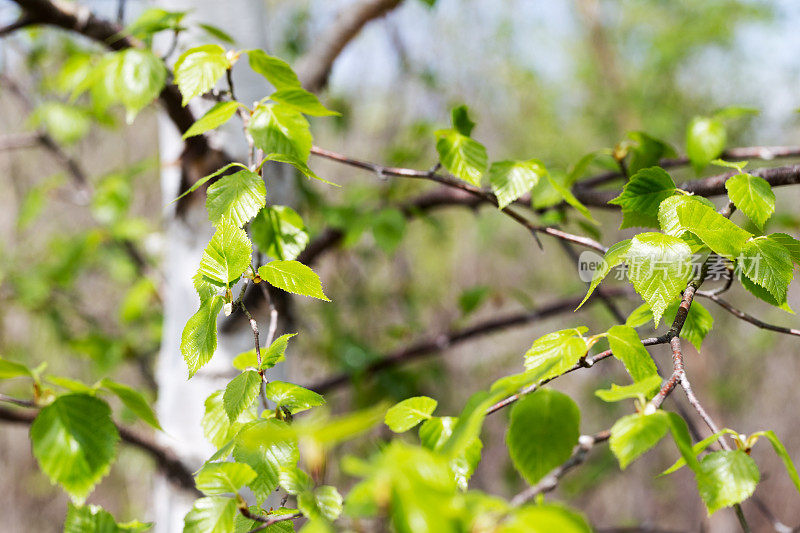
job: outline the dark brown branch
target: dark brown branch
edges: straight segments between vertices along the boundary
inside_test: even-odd
[[[33,22],[28,16],[23,15],[14,22],[0,28],[0,38],[7,36],[16,31],[32,24]]]
[[[477,337],[497,332],[512,327],[523,325],[562,313],[574,310],[583,298],[577,297],[554,302],[530,312],[520,313],[492,319],[482,323],[419,341],[409,346],[394,351],[376,360],[362,370],[362,374],[369,375],[428,356],[436,354],[444,350]],[[346,373],[327,378],[306,388],[322,393],[332,390],[349,382],[352,376]],[[612,290],[606,289],[600,292],[610,298],[629,294],[626,286]],[[591,297],[588,303],[596,302],[597,298]]]
[[[200,492],[196,489],[191,469],[184,464],[170,449],[161,446],[150,439],[123,427],[117,426],[122,441],[143,451],[154,459],[161,473],[178,487],[200,497]],[[36,413],[29,411],[23,411],[11,410],[0,407],[0,420],[12,423],[31,424],[36,417]]]
[[[735,316],[743,320],[760,328],[795,336],[800,336],[800,330],[773,325],[762,321],[734,307],[729,303],[713,293],[700,291],[698,295],[711,300]]]
[[[597,444],[607,441],[610,437],[610,431],[606,430],[593,435],[583,435],[579,437],[579,442],[569,459],[565,462],[552,470],[546,475],[536,484],[521,492],[512,498],[510,502],[512,506],[519,506],[530,501],[540,495],[554,490],[557,486],[559,481],[566,473],[584,462],[589,451]]]
[[[321,36],[314,41],[314,45],[298,62],[298,75],[304,87],[311,92],[318,92],[325,87],[334,62],[344,48],[361,30],[370,21],[383,16],[400,4],[403,0],[361,0],[350,5],[341,12],[332,26]]]
[[[720,158],[729,161],[737,161],[755,159],[768,161],[781,158],[787,158],[800,157],[800,147],[792,146],[755,146],[751,147],[737,147],[726,150],[721,154]],[[579,188],[593,187],[610,182],[623,177],[622,173],[618,171],[608,171],[582,180],[575,185]],[[685,156],[674,158],[666,158],[659,161],[658,166],[667,169],[685,166],[690,163],[689,158]]]

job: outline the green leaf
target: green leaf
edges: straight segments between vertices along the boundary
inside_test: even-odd
[[[230,44],[235,44],[235,41],[230,35],[220,28],[216,26],[204,23],[199,23],[197,26],[210,36],[220,41]]]
[[[658,217],[659,225],[663,233],[677,237],[683,237],[688,229],[681,225],[678,217],[677,208],[691,202],[698,202],[714,210],[714,204],[704,197],[699,196],[678,194],[669,197],[662,201],[658,209]]]
[[[696,456],[703,452],[720,438],[720,436],[726,433],[736,435],[735,431],[728,429],[725,429],[713,434],[698,442],[692,446],[692,454]],[[673,473],[686,465],[686,460],[682,457],[681,457],[667,469],[660,474],[659,477]]]
[[[293,414],[318,406],[326,404],[324,398],[316,392],[310,390],[294,384],[280,381],[270,381],[265,387],[266,397],[280,407],[285,407]]]
[[[470,118],[468,112],[468,108],[463,104],[452,109],[451,114],[451,121],[455,129],[461,134],[468,137],[470,136],[475,124]]]
[[[488,158],[485,147],[476,141],[460,133],[454,129],[445,129],[434,132],[437,139],[436,148],[443,166],[453,175],[478,187],[481,187],[481,179],[488,166]]]
[[[305,248],[309,241],[309,236],[302,218],[292,208],[285,206],[268,206],[260,211],[251,222],[250,229],[253,242],[260,251],[273,258],[281,260],[294,260]]]
[[[288,88],[300,88],[301,86],[297,76],[289,65],[282,60],[276,57],[270,56],[261,50],[247,50],[249,64],[252,70],[263,76],[278,90]]]
[[[580,412],[576,404],[565,394],[545,388],[536,391],[518,401],[512,409],[506,440],[510,456],[516,468],[530,485],[535,484],[554,468],[560,465],[570,457],[579,437]]]
[[[138,533],[151,529],[151,524],[144,524],[137,521],[126,523],[117,523],[111,514],[97,505],[77,506],[69,503],[63,531],[65,533]]]
[[[688,202],[676,208],[680,225],[697,236],[712,250],[718,254],[729,259],[734,260],[746,242],[753,236],[711,208],[699,202]]]
[[[596,288],[614,267],[618,266],[624,262],[628,253],[631,243],[631,239],[626,239],[609,247],[604,256],[603,260],[593,277],[586,295],[579,305],[576,309],[580,309],[592,294]]]
[[[224,407],[223,400],[223,395],[224,391],[220,390],[213,393],[205,400],[205,411],[201,423],[205,437],[215,448],[224,448],[236,435],[242,427],[244,423],[254,420],[256,416],[254,409],[247,409],[242,414],[235,422],[231,422]],[[215,460],[227,456],[230,452],[218,456]]]
[[[492,163],[488,173],[489,180],[492,190],[497,198],[500,210],[513,202],[532,189],[538,182],[541,176],[547,172],[539,160],[529,160],[527,161],[501,161]]]
[[[628,162],[628,172],[632,175],[645,168],[656,166],[662,158],[671,157],[675,156],[675,150],[668,144],[645,133],[640,131],[628,132],[627,136],[630,140],[629,150],[630,158]]]
[[[626,258],[628,266],[628,277],[635,289],[648,304],[653,312],[655,322],[657,327],[667,306],[681,294],[692,276],[691,249],[685,242],[675,237],[658,233],[649,232],[636,235],[632,240]]]
[[[117,59],[113,68],[115,94],[127,111],[127,122],[131,123],[139,111],[157,98],[162,90],[166,81],[167,73],[163,61],[149,50],[131,48],[117,53]]]
[[[257,506],[250,506],[249,509],[253,515],[259,515],[265,518],[274,518],[278,516],[292,515],[297,513],[297,509],[289,509],[284,507],[273,509],[269,512]],[[234,523],[234,533],[248,533],[252,530],[257,528],[264,523],[249,519],[238,513],[235,518]],[[294,525],[291,520],[282,520],[264,529],[264,533],[295,533]]]
[[[285,352],[287,348],[289,339],[297,334],[296,333],[285,334],[278,338],[267,348],[261,349],[262,363],[260,369],[265,370],[274,367],[276,364],[285,360]],[[256,350],[254,348],[235,357],[232,363],[235,368],[242,371],[248,368],[258,368]]]
[[[224,176],[208,187],[206,205],[209,215],[209,219],[214,225],[218,225],[222,220],[228,220],[238,227],[242,227],[256,215],[266,205],[266,187],[263,179],[256,173],[244,169],[235,173]]]
[[[282,467],[296,464],[299,459],[299,452],[296,442],[281,437],[286,435],[289,429],[288,425],[282,421],[274,419],[256,421],[244,427],[236,437],[233,455],[237,462],[249,464],[256,472],[258,476],[248,485],[254,493],[259,504],[263,503],[278,486],[280,472]],[[267,434],[271,437],[269,440],[264,438]]]
[[[229,382],[223,395],[223,405],[228,417],[231,422],[235,421],[247,408],[251,406],[258,396],[262,380],[260,375],[255,370],[246,370]]]
[[[185,516],[183,533],[232,533],[238,506],[235,499],[219,496],[209,496],[195,500],[193,507]]]
[[[623,386],[612,384],[610,389],[601,389],[595,391],[595,395],[602,400],[608,402],[615,402],[633,398],[637,398],[643,400],[655,389],[661,385],[661,378],[656,373],[641,380],[629,385]]]
[[[225,54],[225,50],[218,45],[208,44],[192,48],[180,55],[175,64],[173,70],[176,82],[183,97],[182,105],[186,105],[192,98],[206,93],[210,91],[231,65]]]
[[[760,177],[745,173],[740,173],[728,179],[725,184],[729,199],[759,228],[763,229],[765,223],[775,211],[775,196],[768,182]]]
[[[67,394],[59,397],[51,404],[41,410],[31,426],[30,437],[34,454],[42,471],[50,478],[51,482],[60,484],[75,503],[82,504],[97,483],[107,474],[116,455],[116,445],[119,440],[119,434],[110,416],[110,409],[104,401],[87,394]]]
[[[555,364],[551,366],[547,373],[539,379],[545,379],[559,375],[576,364],[581,357],[585,355],[589,347],[586,341],[582,336],[588,329],[584,327],[560,330],[543,336],[537,339],[526,353],[524,357],[525,368],[529,371],[534,371],[547,365]]]
[[[724,149],[727,141],[727,134],[725,126],[720,119],[705,117],[694,117],[688,126],[686,144],[687,154],[694,169],[699,172],[720,155]]]
[[[430,419],[431,415],[438,405],[437,401],[426,396],[419,396],[406,399],[389,408],[384,419],[385,424],[395,433],[401,433],[411,429],[424,420]]]
[[[329,520],[336,520],[341,514],[343,506],[343,498],[334,486],[324,485],[317,488],[314,492],[314,500],[317,511]]]
[[[458,299],[458,306],[463,317],[469,315],[481,307],[490,295],[491,293],[491,287],[484,285],[479,285],[477,286],[468,288],[461,292]]]
[[[705,456],[700,463],[700,468],[696,475],[698,490],[702,499],[706,505],[709,516],[722,507],[728,507],[743,501],[752,495],[760,478],[760,474],[757,465],[747,454],[740,450],[733,451],[721,451],[713,452]]]
[[[639,382],[654,375],[658,376],[658,371],[651,357],[643,345],[637,333],[632,327],[625,325],[616,325],[608,330],[608,342],[615,358],[622,361],[634,382]]]
[[[450,460],[449,465],[458,486],[462,491],[466,491],[468,487],[468,482],[481,458],[482,443],[476,435],[465,447],[462,454]],[[420,443],[425,447],[433,451],[440,451],[452,434],[458,419],[453,417],[431,417],[420,426],[419,431]]]
[[[586,207],[576,198],[568,187],[553,175],[550,173],[546,173],[545,175],[550,185],[563,199],[566,203],[574,208],[586,218],[595,225],[599,225],[599,222],[594,218]]]
[[[666,413],[662,411],[657,411],[650,415],[635,414],[620,418],[611,429],[610,448],[619,461],[620,468],[624,470],[632,462],[654,446],[662,439],[669,429],[669,424]]]
[[[223,173],[233,167],[239,167],[246,170],[250,170],[248,168],[240,163],[230,163],[210,174],[205,176],[197,181],[192,186],[171,202],[172,203],[189,194],[193,192],[213,178]]]
[[[380,210],[371,220],[372,232],[376,243],[385,253],[390,254],[394,252],[401,242],[405,232],[406,224],[406,219],[402,212],[397,209],[388,208]]]
[[[262,162],[262,164],[268,161],[272,161],[291,165],[309,179],[315,179],[332,186],[339,187],[339,185],[320,177],[310,169],[306,163],[294,155],[273,153],[266,156]]]
[[[248,129],[257,147],[264,151],[267,155],[275,153],[288,155],[304,163],[309,159],[312,142],[312,137],[308,122],[301,113],[288,105],[277,103],[267,103],[258,105],[251,117]]]
[[[220,286],[227,286],[238,279],[250,264],[251,254],[251,244],[245,232],[234,223],[227,219],[221,219],[211,240],[205,249],[200,263],[199,272],[205,280]]]
[[[66,104],[59,102],[45,102],[40,105],[31,114],[29,120],[33,127],[43,126],[56,142],[63,144],[72,144],[82,139],[89,131],[91,127],[91,117],[87,111],[76,106]]]
[[[316,95],[300,87],[281,88],[268,97],[275,102],[285,105],[303,114],[314,116],[340,116],[340,113],[327,109],[319,100]]]
[[[322,287],[319,277],[308,267],[296,261],[286,261],[274,260],[258,268],[258,273],[261,278],[274,286],[291,293],[317,298],[326,301],[330,301],[324,293]]]
[[[779,302],[786,302],[788,286],[793,279],[793,265],[791,256],[784,246],[767,237],[757,237],[747,242],[742,246],[737,265],[740,272],[753,282],[764,288]]]
[[[500,533],[549,533],[553,532],[566,533],[590,533],[592,530],[585,518],[578,513],[562,505],[561,504],[526,505],[513,511],[510,516],[496,531]]]
[[[658,227],[659,204],[666,199],[675,194],[677,190],[673,181],[667,172],[659,167],[651,167],[641,170],[633,175],[623,189],[621,194],[608,203],[622,207],[623,219],[621,228],[636,227]]]
[[[739,280],[743,287],[756,297],[791,314],[795,314],[786,300],[780,301],[775,298],[771,293],[745,276],[739,276]]]
[[[180,30],[182,20],[188,12],[186,11],[179,12],[173,11],[168,11],[158,8],[149,8],[144,11],[136,20],[125,28],[126,33],[140,39],[144,39],[150,37],[156,33],[169,29],[176,30]]]
[[[180,349],[189,371],[190,379],[201,368],[210,361],[217,347],[217,330],[216,325],[217,317],[223,306],[223,299],[217,295],[202,302],[199,309],[187,322],[182,332]]]
[[[310,491],[314,488],[314,483],[312,479],[306,472],[294,465],[289,465],[281,468],[279,475],[279,480],[280,486],[292,495],[298,495]]]
[[[230,462],[224,462],[222,463],[206,463],[195,475],[195,479],[196,487],[207,496],[220,495],[231,493],[237,493],[240,489],[254,480],[257,474],[249,465],[240,463]]]
[[[128,409],[148,424],[158,430],[162,429],[154,411],[141,393],[134,389],[123,384],[117,383],[106,378],[100,381],[100,386],[107,389],[117,396]]]
[[[33,375],[29,369],[25,365],[0,358],[0,379],[8,379],[18,377],[33,377]]]
[[[800,265],[800,241],[785,233],[774,233],[767,236],[770,239],[780,244],[786,248],[795,264]]]
[[[771,444],[775,452],[782,461],[788,474],[790,477],[796,489],[800,492],[800,477],[794,464],[785,447],[772,430],[765,431],[761,431],[754,434],[753,437],[765,436]]]
[[[211,108],[200,118],[194,122],[190,128],[183,134],[182,139],[186,139],[206,132],[217,128],[226,123],[236,112],[239,106],[238,102],[231,101],[229,102],[218,102]]]

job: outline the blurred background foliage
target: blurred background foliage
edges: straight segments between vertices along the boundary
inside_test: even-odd
[[[684,152],[684,135],[690,119],[732,104],[759,108],[762,114],[729,122],[729,146],[791,144],[798,141],[797,90],[800,8],[791,1],[708,0],[576,0],[560,2],[513,0],[439,0],[429,7],[418,0],[407,0],[399,9],[365,29],[336,63],[324,102],[343,117],[312,121],[316,144],[357,158],[424,169],[436,163],[433,131],[447,124],[451,106],[466,103],[478,125],[473,135],[486,145],[492,158],[540,158],[549,168],[565,170],[590,151],[613,148],[630,131],[644,131]],[[155,111],[147,109],[131,127],[101,93],[70,101],[86,72],[90,44],[52,30],[38,29],[2,42],[2,72],[20,82],[16,88],[0,80],[0,125],[5,133],[44,129],[60,148],[0,152],[0,355],[34,365],[47,360],[47,372],[89,382],[110,375],[156,394],[152,370],[161,337],[160,282],[163,206],[158,177]],[[573,259],[558,243],[545,241],[541,251],[527,234],[492,210],[442,209],[407,221],[395,206],[433,187],[413,180],[388,179],[313,159],[316,173],[343,186],[338,190],[297,178],[295,206],[314,237],[329,225],[344,231],[343,249],[325,255],[316,267],[334,304],[297,302],[297,342],[289,356],[290,376],[303,385],[343,370],[354,375],[353,384],[327,396],[336,411],[422,393],[439,399],[442,413],[456,414],[469,394],[505,374],[521,370],[522,355],[536,337],[555,329],[583,324],[601,332],[616,322],[602,304],[471,341],[436,356],[369,377],[358,374],[369,362],[414,341],[585,292]],[[795,458],[800,457],[800,436],[786,407],[800,400],[794,381],[798,369],[796,342],[735,321],[708,304],[716,322],[699,355],[690,348],[688,363],[696,388],[721,422],[744,432],[774,428]],[[557,490],[598,525],[656,524],[693,530],[706,518],[685,471],[667,479],[652,479],[674,457],[667,445],[621,474],[608,451],[599,452]],[[40,506],[58,495],[34,465],[22,427],[0,431],[0,507],[7,509],[12,530],[56,531],[66,504]],[[272,16],[265,23],[272,53],[293,62],[347,2],[265,0]],[[127,449],[95,498],[117,516],[147,516],[148,492],[143,473],[154,473],[146,458]],[[620,373],[611,366],[569,376],[555,386],[570,393],[582,407],[584,433],[605,429],[624,412],[621,406],[601,403],[592,393]],[[502,444],[506,423],[501,417],[486,421],[484,457],[472,483],[486,491],[508,495],[522,487]],[[773,502],[773,510],[789,524],[800,521],[784,475],[767,476],[757,491]],[[600,211],[601,230],[552,212],[544,216],[579,233],[597,232],[606,246],[620,239],[617,213]],[[797,191],[782,189],[770,231],[800,231]],[[797,321],[739,292],[734,299],[762,319],[788,325]],[[726,531],[732,517],[719,512],[710,523],[713,530]],[[128,1],[130,21],[150,3]],[[689,168],[673,173],[676,183],[696,177]],[[89,2],[97,11],[113,12],[113,2]],[[77,161],[86,184],[63,162]],[[657,361],[668,362],[667,349],[653,349]],[[765,453],[758,460],[777,468],[777,460]],[[619,302],[625,314],[640,302]],[[789,303],[800,305],[796,286]]]

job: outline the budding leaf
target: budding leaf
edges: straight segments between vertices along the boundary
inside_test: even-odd
[[[251,117],[248,130],[252,136],[256,146],[268,154],[284,154],[295,158],[303,164],[307,161],[311,151],[312,137],[308,122],[299,111],[287,105],[279,103],[265,103],[258,106]]]
[[[526,161],[501,161],[492,163],[488,173],[489,180],[492,190],[497,198],[499,208],[503,208],[510,204],[532,189],[538,182],[541,176],[546,173],[544,166],[538,160],[530,160]]]
[[[238,227],[242,227],[254,217],[266,205],[266,187],[263,179],[257,174],[249,170],[243,169],[235,173],[223,176],[210,186],[207,191],[206,207],[209,214],[209,219],[215,226],[223,220],[228,220]]]
[[[622,207],[623,219],[621,228],[636,227],[658,227],[658,213],[661,202],[673,195],[677,190],[673,181],[667,172],[659,167],[649,167],[641,170],[632,176],[620,195],[608,203]]]
[[[775,196],[768,182],[760,177],[745,173],[741,173],[730,178],[724,183],[730,200],[739,209],[757,226],[762,230],[765,223],[775,211]]]
[[[454,129],[445,129],[434,132],[437,139],[436,148],[443,166],[455,176],[477,187],[481,187],[481,179],[488,166],[488,157],[485,147],[476,141]]]
[[[175,80],[183,97],[182,103],[184,107],[192,98],[206,93],[212,89],[231,65],[225,54],[225,50],[218,45],[210,44],[192,48],[180,55],[174,66]]]
[[[752,495],[760,479],[760,475],[757,465],[747,454],[740,450],[718,451],[707,454],[700,462],[700,468],[696,475],[698,490],[702,499],[706,505],[709,515],[724,507],[729,507],[743,501]]]
[[[406,399],[389,408],[385,416],[384,422],[394,433],[401,433],[409,430],[424,420],[430,419],[431,415],[438,405],[437,401],[431,398],[424,396],[419,396]]]
[[[263,266],[259,267],[258,272],[259,276],[272,285],[291,293],[317,298],[326,301],[330,301],[324,293],[322,287],[319,277],[308,267],[296,261],[281,261],[278,260],[270,262]]]

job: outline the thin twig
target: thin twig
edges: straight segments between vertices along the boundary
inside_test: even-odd
[[[795,336],[800,336],[800,330],[775,325],[764,322],[736,308],[722,298],[718,297],[716,293],[699,291],[698,295],[709,299],[717,304],[730,313],[744,321],[763,329],[769,330]]]

